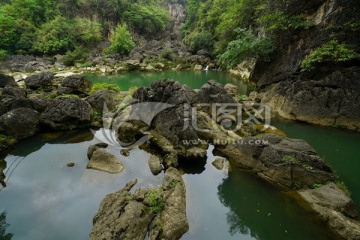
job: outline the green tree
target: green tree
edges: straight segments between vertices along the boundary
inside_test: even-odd
[[[53,20],[42,25],[41,28],[37,31],[36,36],[37,37],[36,42],[34,45],[35,50],[42,53],[49,54],[63,53],[69,50],[74,49],[76,44],[75,39],[75,35],[73,27],[70,21],[60,15]]]
[[[245,29],[240,28],[235,30],[237,35],[237,39],[229,43],[227,48],[225,52],[219,56],[218,61],[221,66],[228,68],[234,67],[243,61],[256,59],[267,60],[269,56],[275,49],[271,39],[266,37],[258,37],[254,36],[251,32]]]
[[[76,40],[80,45],[89,46],[93,46],[97,44],[102,40],[103,34],[103,30],[102,26],[99,22],[90,20],[91,19],[85,18],[80,18],[78,17],[74,19],[74,31],[76,35]]]
[[[122,24],[117,26],[114,34],[111,40],[111,44],[109,48],[108,49],[110,52],[117,53],[121,55],[128,55],[135,46],[135,44],[132,39],[132,37],[130,33],[126,24]]]
[[[0,214],[0,239],[3,240],[11,240],[13,236],[14,235],[10,233],[6,233],[6,230],[9,225],[9,224],[6,223],[6,214],[7,213],[3,212],[1,213]]]

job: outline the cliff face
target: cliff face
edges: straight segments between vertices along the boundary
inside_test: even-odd
[[[257,83],[258,87],[269,90],[263,96],[263,102],[268,104],[278,111],[281,116],[291,119],[329,126],[338,126],[353,129],[360,129],[360,108],[359,103],[360,83],[360,63],[358,59],[341,63],[331,62],[318,64],[314,70],[306,72],[301,72],[301,63],[306,56],[310,54],[313,50],[334,39],[353,47],[358,51],[360,47],[359,39],[360,33],[359,22],[360,1],[354,0],[321,0],[311,1],[296,0],[291,3],[287,13],[291,15],[303,15],[315,25],[307,29],[285,30],[277,33],[277,52],[273,54],[271,62],[257,62],[251,77],[253,81]]]

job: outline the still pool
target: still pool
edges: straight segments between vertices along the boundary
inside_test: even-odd
[[[96,212],[102,199],[108,194],[119,190],[129,181],[135,178],[140,180],[136,187],[161,185],[163,175],[153,176],[148,167],[149,154],[139,149],[132,150],[130,157],[123,157],[115,146],[107,149],[125,164],[124,172],[113,175],[85,168],[88,162],[86,154],[88,146],[99,141],[90,130],[53,134],[43,134],[20,142],[12,152],[6,157],[7,167],[4,171],[7,177],[7,187],[0,189],[0,213],[6,212],[6,223],[0,218],[0,240],[3,227],[13,235],[13,240],[61,240],[66,239],[83,240],[88,239],[92,226],[92,219]],[[209,147],[207,161],[195,166],[183,166],[183,178],[186,184],[187,196],[187,213],[190,226],[190,231],[183,236],[182,240],[220,240],[235,239],[282,240],[289,239],[294,240],[313,239],[326,240],[332,238],[328,230],[313,213],[305,210],[299,206],[292,197],[242,170],[220,171],[214,168],[211,163],[216,158]],[[308,141],[329,164],[335,169],[352,192],[356,202],[359,206],[360,177],[358,177],[360,154],[357,150],[360,140],[360,135],[351,132],[296,123],[281,121],[274,124],[286,132],[290,137],[303,138]],[[91,77],[94,82],[116,83],[124,90],[132,86],[149,86],[153,81],[165,78],[172,78],[197,89],[209,79],[215,79],[223,83],[233,83],[241,88],[241,93],[246,93],[246,85],[227,74],[218,72],[163,72],[149,74],[133,73],[109,77]],[[73,161],[76,167],[68,168],[66,164]]]

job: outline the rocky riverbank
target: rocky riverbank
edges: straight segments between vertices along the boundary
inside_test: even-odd
[[[90,94],[91,82],[81,75],[58,77],[50,72],[44,72],[24,79],[25,88],[19,88],[12,77],[1,75],[0,122],[1,146],[5,147],[42,131],[54,131],[103,126],[113,131],[116,138],[109,144],[119,144],[130,149],[138,146],[154,155],[149,161],[149,166],[154,174],[165,173],[163,185],[155,189],[141,188],[130,194],[136,181],[131,182],[121,190],[105,198],[95,219],[91,238],[118,239],[143,239],[146,234],[152,239],[179,239],[189,229],[186,217],[186,199],[184,183],[179,172],[176,168],[184,162],[197,164],[206,158],[206,152],[210,144],[215,146],[214,153],[222,156],[229,160],[232,166],[248,170],[265,181],[270,182],[286,191],[298,193],[305,202],[327,222],[332,229],[345,239],[359,239],[360,235],[358,215],[351,199],[336,185],[338,178],[332,169],[316,153],[306,142],[272,134],[279,132],[269,126],[253,122],[252,115],[258,117],[260,104],[248,102],[246,108],[239,108],[244,117],[249,117],[249,121],[237,122],[235,117],[240,113],[235,111],[239,106],[235,87],[230,85],[225,87],[214,81],[210,81],[198,90],[194,90],[168,79],[156,82],[149,88],[142,87],[132,92],[120,92],[103,89]],[[106,143],[89,147],[88,155],[89,161],[88,168],[96,169],[113,173],[120,173],[125,167],[106,151]],[[214,116],[212,105],[227,109],[223,114]],[[100,111],[105,103],[109,107],[107,112]],[[124,150],[122,154],[130,154]]]

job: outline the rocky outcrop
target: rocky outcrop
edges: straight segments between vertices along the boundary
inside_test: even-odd
[[[19,86],[14,86],[8,85],[4,87],[3,92],[2,94],[16,97],[17,98],[25,98],[27,95],[27,91],[24,89],[17,87]]]
[[[312,27],[281,30],[277,32],[276,44],[277,50],[268,62],[258,61],[251,76],[251,80],[257,83],[258,87],[266,91],[263,103],[269,103],[282,117],[327,126],[336,126],[356,130],[360,128],[360,109],[358,104],[360,87],[359,82],[359,59],[345,62],[329,61],[325,60],[321,63],[315,64],[312,71],[302,71],[301,66],[302,61],[315,49],[332,40],[347,44],[357,50],[359,49],[358,35],[360,34],[360,27],[347,27],[360,20],[359,16],[356,12],[360,10],[360,2],[355,0],[346,1],[340,0],[321,0],[305,3],[299,0],[295,0],[288,4],[285,12],[290,16],[303,16],[314,25]]]
[[[83,94],[87,95],[90,91],[92,87],[92,82],[82,75],[72,75],[67,77],[62,81],[61,86],[58,90],[61,94],[75,94],[80,95],[78,94]]]
[[[8,112],[0,117],[0,132],[8,136],[11,136],[19,140],[25,138],[35,135],[39,130],[39,114],[37,111],[27,108],[18,108]]]
[[[119,239],[126,240],[143,240],[147,234],[151,240],[160,239],[164,240],[167,239],[178,240],[189,228],[186,216],[186,207],[185,186],[180,174],[176,169],[171,168],[166,171],[162,187],[157,189],[141,188],[132,193],[130,191],[138,181],[136,180],[129,182],[123,189],[116,193],[108,195],[102,202],[98,212],[95,216],[93,221],[94,225],[90,237],[91,240],[96,240],[100,239],[109,240],[115,240]]]
[[[329,183],[316,189],[310,189],[302,190],[298,192],[303,199],[310,205],[312,209],[316,212],[338,233],[345,239],[351,240],[355,240],[360,239],[360,222],[358,219],[358,214],[355,206],[353,202],[343,191],[338,188],[336,184],[333,183]]]
[[[280,116],[289,119],[301,121],[328,126],[333,126],[346,128],[354,130],[360,130],[360,105],[358,104],[360,99],[360,68],[356,67],[332,72],[320,79],[310,78],[305,81],[301,79],[295,80],[286,80],[274,85],[271,89],[260,95],[262,98],[262,103],[265,103],[277,111]]]
[[[25,78],[25,84],[27,88],[34,90],[41,89],[50,89],[52,86],[52,81],[54,77],[54,74],[51,72],[44,72]]]
[[[220,146],[216,147],[216,152],[225,157],[235,166],[250,170],[260,177],[267,181],[271,182],[287,189],[300,189],[312,187],[315,184],[325,184],[328,182],[336,180],[336,176],[330,168],[305,141],[301,140],[285,138],[272,134],[257,137],[252,137],[244,138],[239,144],[235,144],[224,146]]]
[[[91,155],[91,156],[90,160],[87,166],[88,169],[93,169],[106,172],[113,174],[119,173],[123,171],[124,167],[122,163],[119,161],[117,159],[114,155],[106,151],[105,149],[101,148],[97,148]]]
[[[14,78],[10,76],[6,75],[0,73],[0,88],[4,88],[6,86],[17,86],[17,84]]]
[[[91,106],[86,102],[80,99],[76,98],[60,98],[62,99],[57,99],[51,102],[48,107],[41,115],[40,120],[41,124],[52,129],[59,130],[67,130],[74,129],[78,127],[83,127],[87,126],[90,122],[93,112]]]

